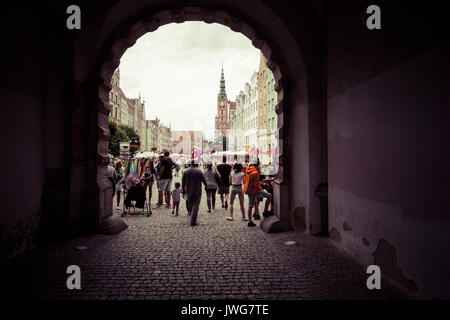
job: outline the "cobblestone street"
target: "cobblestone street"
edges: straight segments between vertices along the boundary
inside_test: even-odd
[[[366,287],[365,267],[359,264],[327,238],[312,237],[292,232],[266,234],[258,227],[250,228],[241,219],[240,211],[235,212],[235,221],[226,221],[229,212],[221,207],[220,197],[216,201],[216,210],[207,214],[206,197],[203,193],[198,221],[199,225],[195,227],[190,226],[184,201],[180,202],[180,216],[176,217],[166,208],[154,209],[151,217],[134,215],[123,218],[129,227],[117,236],[96,235],[84,236],[30,252],[19,257],[2,274],[3,293],[9,297],[41,299],[268,299],[393,299],[411,297],[385,280],[382,281],[382,290],[370,291]],[[81,290],[68,290],[66,286],[66,267],[74,264],[81,267]],[[285,245],[288,240],[297,241],[295,245]],[[77,246],[86,246],[86,250],[78,250]],[[120,210],[115,210],[115,215],[120,215]],[[153,201],[158,197],[154,192]]]

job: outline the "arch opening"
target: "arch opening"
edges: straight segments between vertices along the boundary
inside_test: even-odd
[[[220,8],[216,10],[208,8],[180,6],[182,8],[157,10],[154,9],[144,17],[135,15],[124,24],[118,24],[104,42],[99,52],[91,78],[97,83],[95,97],[90,108],[91,116],[91,124],[95,122],[98,128],[90,133],[90,141],[97,141],[95,165],[96,180],[89,183],[90,189],[98,194],[87,214],[100,231],[109,230],[112,219],[112,203],[108,184],[105,178],[107,164],[109,163],[108,148],[110,136],[108,128],[108,116],[110,112],[109,99],[110,83],[113,72],[120,65],[120,59],[126,50],[135,44],[136,40],[148,32],[154,31],[164,24],[192,21],[202,21],[208,23],[218,23],[228,27],[233,31],[241,33],[249,39],[255,48],[260,49],[270,70],[273,72],[277,97],[275,111],[277,115],[279,162],[277,173],[277,179],[274,185],[274,215],[266,219],[262,225],[265,232],[274,232],[292,229],[291,197],[295,193],[292,186],[291,167],[292,162],[293,142],[291,138],[293,134],[293,128],[297,125],[291,115],[292,111],[298,109],[307,110],[307,79],[302,57],[295,41],[290,33],[280,20],[272,19],[283,27],[278,26],[279,30],[267,31],[270,29],[253,22],[246,23],[250,19],[242,19],[242,13],[237,10]],[[269,34],[284,31],[285,41],[276,41]],[[303,195],[303,202],[308,202],[309,195]],[[307,132],[307,123],[301,130]],[[301,158],[305,154],[298,154],[296,158]],[[239,14],[233,16],[234,11]],[[94,150],[93,144],[90,150]],[[269,39],[270,43],[264,40]]]

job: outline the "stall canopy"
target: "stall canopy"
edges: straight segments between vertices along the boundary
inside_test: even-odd
[[[158,157],[158,154],[155,153],[150,151],[151,152],[147,151],[145,152],[141,152],[136,154],[135,157],[136,158],[149,158]]]

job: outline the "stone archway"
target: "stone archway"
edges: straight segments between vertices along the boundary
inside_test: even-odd
[[[261,50],[266,59],[268,67],[272,70],[276,82],[275,86],[278,96],[276,111],[278,116],[279,152],[279,164],[278,177],[274,189],[274,209],[275,215],[264,220],[262,226],[265,232],[272,232],[292,229],[292,221],[293,217],[291,201],[292,189],[292,178],[290,173],[292,160],[292,125],[295,121],[291,117],[294,108],[303,108],[308,105],[307,94],[307,78],[302,56],[296,43],[290,32],[276,16],[274,12],[267,12],[279,25],[277,30],[271,30],[259,24],[248,22],[253,20],[237,9],[219,7],[214,10],[210,4],[207,8],[181,5],[169,8],[153,8],[137,15],[135,14],[124,23],[116,25],[102,46],[90,77],[97,84],[95,88],[91,88],[90,118],[89,125],[94,127],[90,131],[88,141],[97,141],[95,159],[90,155],[92,164],[95,160],[96,181],[88,177],[91,192],[89,204],[88,220],[97,225],[96,229],[106,233],[113,233],[122,222],[112,217],[112,196],[111,189],[105,177],[106,167],[109,162],[108,145],[110,137],[108,127],[110,80],[115,69],[119,66],[121,55],[144,34],[155,30],[162,25],[190,21],[202,21],[208,23],[219,23],[228,27],[235,32],[239,32],[249,38],[254,46]],[[275,41],[273,35],[282,31],[284,41]],[[94,151],[94,144],[89,150]]]

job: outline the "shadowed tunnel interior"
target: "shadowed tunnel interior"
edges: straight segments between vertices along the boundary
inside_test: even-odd
[[[112,239],[132,237],[128,232],[142,232],[133,220],[129,229],[117,235],[104,235],[116,232],[124,222],[112,214],[111,188],[105,180],[109,135],[108,125],[110,81],[123,53],[142,35],[168,23],[190,21],[220,23],[248,37],[256,48],[261,50],[274,74],[278,96],[279,169],[274,191],[274,216],[265,220],[259,232],[275,242],[278,234],[293,234],[307,245],[311,241],[328,241],[364,266],[379,265],[385,278],[421,298],[450,298],[447,273],[450,263],[448,230],[450,226],[448,200],[450,175],[448,143],[450,137],[449,116],[449,48],[446,39],[448,27],[442,4],[424,6],[406,1],[376,1],[381,10],[381,29],[369,30],[366,25],[370,0],[351,0],[344,3],[324,0],[280,1],[265,1],[102,0],[94,2],[78,1],[82,14],[81,30],[68,30],[66,25],[68,1],[15,1],[1,11],[0,30],[5,46],[1,51],[1,89],[3,163],[2,210],[0,218],[0,259],[5,266],[47,246],[57,246],[80,237],[103,237],[107,248],[108,236]],[[274,262],[277,272],[302,269],[282,260]],[[286,257],[278,245],[262,247]]]

